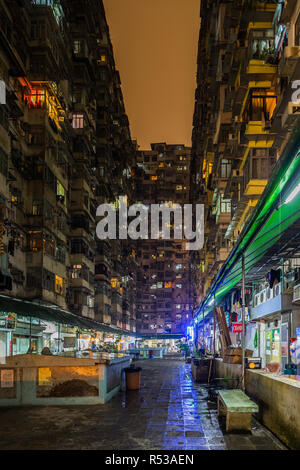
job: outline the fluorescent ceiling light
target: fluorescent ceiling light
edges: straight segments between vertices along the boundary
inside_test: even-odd
[[[300,192],[300,183],[298,183],[298,184],[286,199],[283,203],[282,205],[288,204],[288,203],[292,202],[295,198]]]

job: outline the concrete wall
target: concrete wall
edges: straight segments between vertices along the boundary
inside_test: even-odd
[[[262,422],[280,439],[291,448],[296,450],[300,450],[300,383],[293,383],[295,380],[272,376],[259,372],[251,371],[247,371],[246,376],[246,388],[247,394],[257,402],[260,408],[259,417]]]
[[[41,405],[74,405],[103,404],[107,402],[120,390],[122,381],[122,372],[124,368],[129,367],[130,361],[128,357],[114,359],[112,360],[71,358],[55,356],[23,355],[6,357],[6,364],[0,364],[0,406]],[[98,394],[94,396],[50,397],[51,390],[54,386],[69,380],[74,379],[84,380],[87,384],[92,385],[98,389]],[[3,381],[7,374],[12,374],[10,379],[6,378],[6,382]]]
[[[223,363],[223,360],[219,359],[218,359],[214,361],[214,377],[217,378],[240,378],[242,373],[242,365],[238,364],[231,364]]]
[[[247,370],[245,382],[246,388],[246,392],[259,406],[260,410],[258,416],[260,421],[278,437],[283,442],[292,449],[296,450],[300,450],[300,382],[293,379],[272,375],[260,370],[255,371]],[[216,378],[226,377],[231,378],[241,377],[242,369],[242,365],[230,364],[225,364],[222,360],[216,359],[214,365]]]

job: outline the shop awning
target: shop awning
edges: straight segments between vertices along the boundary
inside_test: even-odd
[[[23,317],[34,317],[46,321],[62,324],[87,330],[99,331],[111,334],[118,334],[124,336],[137,337],[136,333],[126,331],[107,325],[101,323],[86,317],[80,316],[59,307],[53,304],[49,304],[44,302],[32,301],[21,299],[0,294],[0,311],[12,312]]]

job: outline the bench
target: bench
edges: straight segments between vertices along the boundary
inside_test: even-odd
[[[229,432],[234,430],[245,431],[251,431],[252,413],[255,413],[259,411],[258,405],[252,401],[250,399],[242,390],[220,390],[218,396],[218,416],[226,416],[226,431]]]

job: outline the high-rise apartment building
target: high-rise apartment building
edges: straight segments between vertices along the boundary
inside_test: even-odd
[[[178,240],[174,239],[174,219],[170,218],[170,240],[153,240],[149,232],[149,240],[137,240],[137,257],[139,264],[137,279],[137,330],[144,334],[181,333],[185,334],[186,327],[189,323],[191,318],[190,279],[190,270],[189,253],[186,249],[186,240],[182,238]],[[191,149],[181,145],[170,145],[163,143],[151,144],[151,151],[139,151],[137,157],[136,181],[137,187],[137,200],[150,208],[150,204],[159,204],[168,203],[171,208],[173,204],[180,204],[182,208],[189,203],[190,193],[190,167]]]
[[[194,121],[191,169],[192,179],[192,195],[195,202],[202,202],[206,205],[205,226],[206,235],[204,249],[193,253],[192,270],[195,310],[201,305],[200,320],[204,314],[212,321],[215,293],[219,304],[223,306],[229,326],[235,321],[241,321],[241,258],[231,265],[232,255],[243,242],[248,243],[248,230],[257,230],[256,243],[248,252],[244,249],[247,290],[246,296],[247,318],[247,337],[252,338],[249,347],[253,350],[253,337],[257,334],[262,343],[256,346],[256,354],[265,350],[266,335],[273,335],[276,324],[283,338],[296,334],[295,326],[299,323],[299,307],[293,299],[292,290],[297,287],[299,271],[299,244],[296,240],[298,231],[293,221],[297,219],[296,211],[288,216],[280,214],[285,201],[295,200],[297,193],[295,188],[292,198],[281,196],[281,202],[270,196],[276,183],[284,192],[285,178],[291,178],[287,186],[292,190],[297,180],[297,154],[299,147],[299,92],[300,66],[299,51],[300,1],[241,1],[229,2],[204,0],[201,4],[201,25],[199,41],[196,99]],[[264,235],[258,231],[263,225],[262,216],[267,207],[273,211],[268,223],[278,218]],[[273,288],[265,279],[272,268],[273,272],[281,270],[281,285]],[[295,172],[285,173],[288,159],[295,165]],[[289,359],[286,351],[282,358],[282,364]],[[212,337],[210,325],[207,330],[207,337]]]
[[[133,246],[128,242],[96,240],[96,208],[102,202],[115,202],[121,194],[132,198],[134,188],[132,174],[136,149],[131,140],[128,118],[125,112],[119,73],[116,68],[102,0],[61,1],[45,0],[1,1],[0,8],[1,21],[0,78],[6,89],[6,104],[0,104],[0,266],[1,309],[6,327],[9,312],[19,313],[14,343],[16,351],[23,350],[17,345],[27,338],[28,323],[22,317],[22,310],[9,302],[17,298],[28,299],[56,309],[53,316],[61,319],[62,311],[67,312],[127,331],[135,332],[135,260]],[[11,329],[7,348],[12,352]],[[36,334],[41,336],[42,328],[35,326]],[[33,318],[37,310],[32,309]]]

